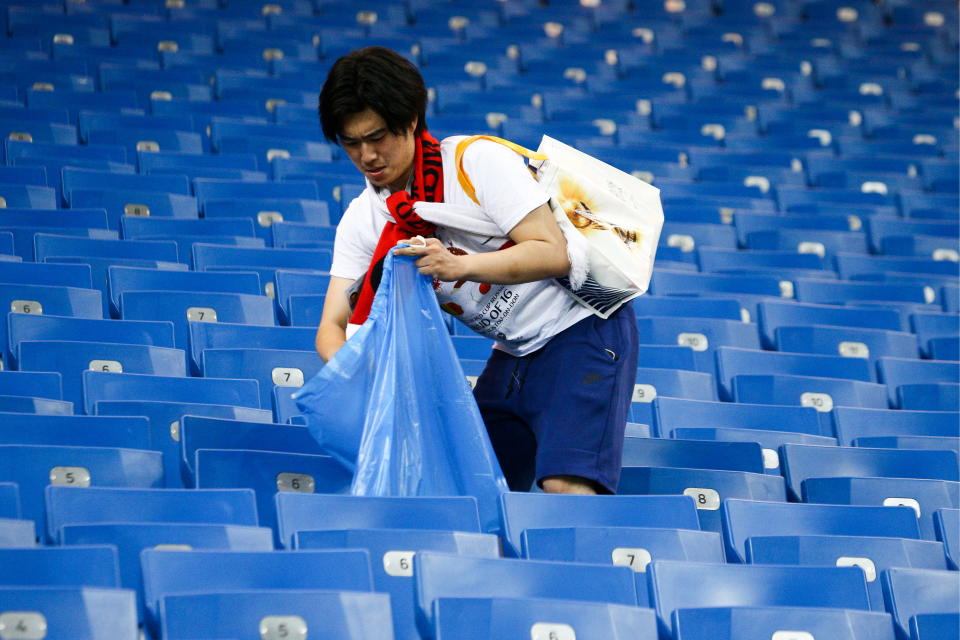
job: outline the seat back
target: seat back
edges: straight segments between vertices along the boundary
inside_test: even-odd
[[[5,569],[0,576],[0,586],[81,586],[114,588],[119,587],[119,574],[117,552],[115,548],[107,545],[101,546],[66,547],[0,548],[0,563]]]
[[[881,573],[881,582],[886,610],[891,614],[898,629],[898,634],[905,638],[910,636],[910,619],[918,614],[960,614],[960,583],[955,572],[924,569],[892,568]]]
[[[56,637],[61,636],[94,640],[108,640],[112,638],[132,639],[137,636],[138,628],[134,592],[124,589],[93,587],[0,587],[0,606],[11,619],[4,621],[14,629],[23,629],[37,637]]]
[[[140,374],[110,373],[89,370],[82,372],[86,413],[93,413],[96,402],[107,400],[150,400],[233,405],[260,409],[259,386],[255,380],[157,376]]]

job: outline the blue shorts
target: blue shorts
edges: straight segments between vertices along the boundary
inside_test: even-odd
[[[516,357],[495,349],[473,391],[491,441],[511,490],[526,491],[547,477],[561,475],[579,476],[594,482],[598,491],[614,493],[618,486],[622,462],[624,432],[636,377],[638,342],[636,317],[629,303],[605,320],[591,315],[557,335],[538,351],[523,357]]]

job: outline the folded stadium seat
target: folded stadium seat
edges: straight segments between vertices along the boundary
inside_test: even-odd
[[[902,358],[885,357],[880,359],[877,364],[878,380],[887,385],[889,401],[892,408],[911,409],[920,409],[924,407],[910,406],[903,406],[902,398],[898,387],[905,386],[943,383],[953,385],[960,381],[960,366],[957,362],[941,361],[932,361]],[[954,410],[949,408],[931,410]]]
[[[948,160],[931,159],[920,162],[920,172],[924,190],[941,193],[954,193],[960,190],[960,180],[956,177],[960,171],[960,164]]]
[[[98,319],[103,317],[102,312],[101,293],[96,290],[76,287],[26,284],[0,283],[0,304],[12,311],[30,314],[44,314]]]
[[[273,390],[273,405],[274,409],[273,420],[278,423],[299,425],[306,426],[306,420],[297,404],[294,397],[295,391],[285,387],[275,386]],[[470,376],[467,376],[469,383]]]
[[[462,597],[450,598],[440,597],[434,601],[434,624],[431,637],[437,640],[478,640],[495,637],[519,637],[528,633],[533,637],[548,637],[552,633],[559,638],[564,636],[591,639],[624,640],[631,637],[640,640],[654,640],[657,636],[655,615],[652,610],[621,605],[565,600],[554,600],[527,598],[478,598]]]
[[[700,224],[673,222],[666,222],[661,235],[661,242],[664,246],[679,247],[686,252],[691,252],[700,247],[714,247],[735,249],[737,245],[735,231],[729,226],[717,224]]]
[[[956,268],[949,260],[935,260],[928,256],[881,257],[840,254],[835,257],[838,272],[842,278],[852,280],[879,273],[883,273],[892,275],[927,274],[935,276],[954,276]],[[947,245],[954,241],[943,238]]]
[[[713,401],[717,399],[716,388],[713,374],[687,370],[638,367],[633,393],[629,421],[651,424],[653,412],[651,403],[658,397],[685,398],[693,400]],[[692,356],[693,351],[686,350]]]
[[[0,122],[0,133],[4,139],[21,140],[28,142],[41,142],[50,144],[73,145],[77,144],[77,129],[72,125],[38,121],[25,121],[3,118]]]
[[[188,640],[199,634],[211,638],[224,633],[239,636],[244,633],[265,633],[271,635],[309,634],[333,640],[361,640],[371,637],[394,638],[394,626],[391,622],[391,598],[386,594],[301,589],[296,591],[259,589],[243,592],[199,593],[163,596],[159,602],[160,622],[164,637],[170,640]],[[226,620],[220,616],[223,611],[232,611]]]
[[[266,136],[247,135],[240,137],[221,137],[217,144],[220,153],[229,154],[252,154],[257,157],[258,169],[264,172],[268,171],[272,160],[276,158],[294,158],[328,162],[333,159],[333,153],[327,143],[307,140],[281,139]],[[287,197],[298,197],[292,193]],[[265,93],[264,97],[270,95]]]
[[[939,237],[943,242],[945,247],[954,247],[960,231],[956,222],[933,220],[892,220],[884,218],[869,218],[866,223],[870,238],[871,249],[876,253],[889,253],[885,250],[888,240],[895,238],[908,237],[916,235]],[[951,238],[954,242],[950,243]]]
[[[18,349],[18,366],[21,371],[56,371],[62,375],[63,398],[79,406],[83,403],[81,372],[87,370],[135,373],[169,376],[186,376],[185,352],[181,349],[99,342],[53,341],[20,341]]]
[[[3,261],[14,261],[18,262],[22,261],[22,257],[13,255],[14,251],[14,233],[11,231],[0,231],[0,256],[3,256]]]
[[[494,341],[484,336],[475,335],[459,335],[455,334],[451,336],[451,341],[458,357],[462,359],[472,360],[487,361],[492,352]]]
[[[22,516],[20,496],[18,484],[13,482],[0,481],[0,517],[11,519],[20,519]]]
[[[100,447],[135,449],[150,449],[150,435],[146,419],[140,416],[129,416],[117,417],[69,415],[34,415],[6,412],[1,414],[4,423],[0,427],[0,443],[5,444],[51,445],[55,446]]]
[[[140,552],[145,549],[161,548],[174,549],[180,548],[246,551],[273,551],[272,532],[268,529],[252,526],[206,523],[162,522],[87,523],[82,521],[66,522],[58,528],[60,543],[65,546],[111,545],[117,548],[120,574],[120,585],[137,593],[138,615],[143,618],[143,605],[141,589],[142,577],[140,562]]]
[[[733,299],[706,299],[648,295],[644,295],[631,301],[631,305],[638,317],[676,317],[736,320],[742,320],[739,302]]]
[[[814,274],[820,273],[827,278],[831,272],[826,266],[824,260],[815,254],[786,251],[749,251],[708,247],[700,247],[697,253],[699,267],[703,272],[737,273],[761,270],[793,272]]]
[[[272,225],[283,222],[306,223],[325,226],[330,224],[330,217],[328,203],[321,200],[282,198],[229,198],[217,199],[208,199],[204,204],[204,216],[208,219],[246,217],[254,221],[256,234],[266,242],[268,246],[274,246]]]
[[[820,204],[859,207],[886,207],[895,206],[895,195],[885,195],[875,192],[865,193],[855,190],[818,188],[814,189],[787,186],[783,186],[777,189],[777,198],[780,205],[780,209],[788,213],[797,213],[817,211]]]
[[[942,306],[944,311],[951,312],[960,312],[960,287],[946,285],[940,288],[940,293],[942,297]]]
[[[885,255],[898,256],[932,257],[936,259],[954,261],[957,256],[955,247],[957,241],[937,236],[913,235],[893,235],[884,238],[882,251]]]
[[[919,285],[901,284],[883,284],[849,281],[831,281],[799,278],[795,281],[797,301],[824,304],[843,304],[855,301],[883,301],[919,303],[938,303],[937,290]]]
[[[93,147],[74,145],[37,142],[28,142],[8,139],[4,141],[7,163],[11,165],[11,160],[24,158],[43,159],[58,159],[65,160],[90,161],[94,160],[112,162],[122,165],[128,161],[127,153],[124,148],[116,146],[97,146]],[[47,171],[48,179],[54,178],[50,171]]]
[[[115,128],[113,129],[92,129],[86,133],[87,143],[93,145],[105,144],[122,146],[128,151],[128,157],[134,157],[139,151],[160,151],[199,154],[204,153],[205,140],[199,133],[183,130],[167,130],[131,128]]]
[[[44,233],[34,235],[34,250],[37,262],[42,261],[49,257],[58,256],[83,257],[87,255],[95,257],[109,257],[143,259],[172,262],[178,262],[178,252],[176,243],[171,241],[158,241],[116,240],[53,235]]]
[[[803,481],[804,498],[806,502],[829,504],[855,504],[893,506],[908,506],[915,510],[923,539],[937,540],[932,515],[939,508],[960,508],[960,484],[956,481],[866,477],[843,478],[833,477],[829,478],[809,478]]]
[[[160,621],[160,602],[166,596],[194,593],[210,593],[261,590],[322,590],[373,591],[369,558],[366,552],[358,550],[308,551],[274,551],[260,552],[208,550],[176,551],[145,549],[141,555],[141,559],[148,628],[156,632]],[[229,565],[230,571],[222,570]]]
[[[931,359],[938,360],[960,360],[960,339],[956,335],[951,337],[942,337],[930,339],[928,343],[928,354]]]
[[[654,467],[725,470],[730,471],[762,472],[763,468],[762,454],[759,446],[753,443],[743,442],[713,442],[709,441],[627,437],[624,442],[623,457],[623,465],[634,467]]]
[[[254,224],[250,219],[241,217],[231,217],[216,219],[178,219],[128,216],[120,219],[119,226],[122,236],[126,239],[135,239],[146,236],[177,235],[197,236],[208,235],[212,237],[225,236],[237,236],[254,237]]]
[[[225,247],[211,244],[195,243],[193,249],[193,262],[195,270],[204,271],[213,268],[229,267],[236,271],[240,267],[254,266],[276,270],[283,268],[292,269],[329,270],[332,259],[332,252],[328,250],[296,249]]]
[[[747,560],[751,564],[813,566],[854,566],[863,569],[872,609],[881,612],[884,608],[881,583],[878,579],[882,571],[892,568],[909,568],[943,570],[947,569],[942,543],[898,538],[812,535],[785,536],[752,536],[746,539]]]
[[[211,123],[210,135],[216,152],[220,140],[226,138],[237,138],[254,137],[275,139],[278,145],[284,144],[286,140],[301,141],[309,141],[324,145],[329,145],[319,128],[305,125],[284,125],[273,123],[257,123],[215,118]],[[247,76],[234,74],[229,76],[218,73],[218,91],[224,92],[223,84],[228,79],[233,82],[239,81],[254,87],[256,91],[272,91],[278,88],[283,92],[283,88],[268,86],[288,80],[268,76],[262,77]],[[231,97],[221,95],[221,99],[228,99]],[[294,82],[303,83],[298,77]]]
[[[23,547],[32,547],[36,546],[36,539],[35,525],[32,520],[22,520],[16,519],[0,518],[0,548]],[[2,595],[0,595],[0,602],[2,602]]]
[[[936,538],[943,543],[950,568],[955,569],[960,565],[960,556],[958,552],[960,548],[960,510],[954,509],[941,508],[936,510],[933,515]]]
[[[892,309],[881,309],[847,308],[828,305],[790,303],[773,301],[763,301],[758,304],[758,318],[761,340],[764,348],[776,348],[777,332],[780,328],[809,326],[825,326],[870,329],[875,330],[898,331],[902,329],[901,313]]]
[[[899,638],[910,638],[911,619],[924,617],[924,614],[944,613],[955,614],[960,613],[960,586],[955,572],[941,571],[925,569],[892,568],[881,573],[881,580],[885,605],[887,610],[893,617]]]
[[[275,299],[278,305],[282,323],[297,326],[291,321],[290,297],[307,295],[312,296],[324,296],[329,284],[330,275],[321,273],[286,270],[277,270],[275,274]],[[286,226],[286,222],[280,226]]]
[[[251,172],[257,171],[256,157],[251,154],[207,154],[203,155],[173,152],[145,152],[141,151],[137,155],[139,171],[144,174],[159,173],[180,173],[189,175],[193,170],[214,169],[233,169]],[[158,119],[156,115],[152,117]]]
[[[638,316],[637,321],[641,342],[656,344],[673,344],[690,347],[694,352],[698,370],[714,374],[714,352],[718,346],[731,346],[752,349],[760,349],[756,323],[744,323],[738,320],[675,317],[665,318]]]
[[[503,559],[473,558],[432,552],[416,553],[413,563],[417,587],[417,623],[421,633],[429,636],[434,623],[435,603],[438,598],[477,597],[501,597],[540,598],[597,602],[635,606],[637,601],[632,571],[625,567]],[[591,584],[591,589],[583,590],[583,584]]]
[[[0,411],[4,412],[33,414],[40,415],[73,415],[73,403],[53,399],[8,395],[0,395]]]
[[[922,614],[911,616],[909,623],[911,640],[922,640],[946,637],[960,625],[960,613]]]
[[[737,211],[733,216],[733,222],[738,234],[738,241],[742,246],[746,246],[750,234],[757,232],[783,230],[792,230],[798,234],[805,231],[817,232],[824,231],[838,232],[859,231],[862,227],[860,216],[848,215],[820,214],[815,216],[805,215],[783,215],[756,213],[748,211]],[[811,251],[800,255],[809,255],[809,258],[797,258],[793,260],[806,260],[803,264],[804,268],[823,268],[823,259]],[[813,258],[820,258],[820,267],[806,267]],[[794,250],[786,255],[797,255]],[[814,244],[808,249],[817,249]],[[798,266],[795,263],[783,266]]]
[[[830,616],[864,618],[879,615],[868,613],[870,608],[862,571],[847,567],[801,567],[746,565],[742,566],[672,561],[654,561],[648,570],[651,592],[657,613],[662,637],[686,638],[684,628],[688,625],[695,627],[710,623],[712,617],[749,616],[748,629],[762,629],[760,637],[770,637],[779,630],[801,627],[819,633],[833,627],[824,628],[822,621]],[[874,622],[872,628],[889,628],[889,617],[882,615],[884,626]],[[699,637],[726,637],[703,635]]]
[[[290,74],[269,75],[265,73],[241,72],[226,70],[220,70],[215,73],[215,84],[216,98],[223,101],[248,98],[259,92],[268,90],[278,97],[291,92],[295,97],[300,94],[316,90],[316,86],[305,76]],[[278,137],[297,137],[288,130],[275,128],[276,134],[269,130],[259,132],[245,128],[246,123],[217,121],[222,125],[226,124],[224,128],[214,127],[212,137],[217,138],[227,135],[243,135],[247,133]],[[317,129],[308,132],[304,131],[304,138],[320,140]],[[294,35],[288,30],[287,34]]]
[[[878,358],[888,356],[908,358],[918,357],[918,344],[916,335],[908,332],[873,329],[812,326],[782,326],[776,328],[774,332],[777,350],[796,353],[818,353],[830,355],[838,354],[847,357],[864,358],[875,362]]]
[[[118,229],[122,220],[126,217],[139,217],[154,216],[162,218],[193,219],[198,218],[198,206],[195,197],[178,194],[128,190],[96,189],[74,189],[69,195],[71,208],[98,208],[107,210],[109,228]]]
[[[146,175],[117,173],[106,171],[97,171],[81,168],[65,167],[62,172],[63,192],[68,203],[72,191],[82,189],[93,190],[114,189],[134,191],[142,191],[177,194],[187,196],[191,195],[189,182],[185,175],[172,175],[156,174]]]
[[[7,569],[0,578],[0,587],[94,587],[115,588],[120,586],[116,548],[105,545],[66,548],[58,547],[18,548],[0,549],[0,560]]]
[[[674,616],[675,637],[679,640],[731,640],[742,637],[744,633],[758,633],[760,637],[792,637],[784,634],[801,634],[797,637],[829,637],[846,640],[857,640],[861,638],[872,638],[878,640],[894,640],[895,636],[889,615],[881,612],[870,612],[845,609],[833,609],[798,607],[778,607],[774,606],[754,607],[708,607],[676,610]]]
[[[746,248],[753,250],[776,251],[787,251],[792,250],[798,253],[811,253],[823,258],[830,257],[840,252],[867,253],[866,234],[858,231],[826,231],[814,229],[771,229],[750,232],[746,234]]]
[[[92,92],[59,90],[51,91],[32,89],[26,93],[26,103],[28,107],[51,108],[66,108],[70,115],[71,123],[77,123],[79,112],[86,110],[113,112],[122,112],[126,110],[138,110],[139,106],[136,93],[128,90],[120,90]],[[87,52],[78,51],[82,48],[76,46],[78,57],[83,57]],[[103,48],[99,51],[111,51],[113,48]],[[88,49],[89,53],[96,55],[94,51]],[[93,61],[88,58],[89,63]]]
[[[85,410],[92,415],[96,402],[108,400],[137,400],[212,403],[255,408],[259,408],[259,389],[255,379],[231,379],[176,377],[138,374],[108,373],[97,371],[83,371]]]
[[[417,553],[427,551],[440,552],[472,557],[499,558],[499,541],[497,537],[487,534],[446,531],[387,529],[300,531],[294,537],[296,549],[365,549],[370,555],[375,590],[391,594],[395,634],[398,639],[420,639],[414,616],[416,598],[413,578],[413,558]]]
[[[201,368],[205,376],[226,378],[239,377],[254,378],[260,383],[261,406],[267,408],[272,406],[273,390],[275,386],[286,387],[300,387],[317,373],[324,364],[314,350],[300,351],[280,349],[212,348],[205,348],[201,356]]]
[[[70,219],[71,210],[36,210],[33,219],[23,219],[30,214],[30,210],[18,209],[0,214],[0,228],[12,235],[14,246],[12,252],[25,261],[36,261],[35,239],[38,234],[49,234],[96,239],[118,239],[118,233],[100,226],[104,210],[78,210],[76,219]],[[91,219],[95,226],[83,226],[84,218]],[[83,216],[84,213],[94,214],[91,216]]]
[[[291,492],[278,492],[276,496],[277,515],[281,544],[292,549],[294,535],[300,531],[363,529],[423,529],[480,533],[480,524],[476,499],[468,496],[444,497],[382,497],[306,494]]]
[[[956,482],[958,474],[957,455],[951,451],[924,450],[874,449],[850,447],[828,447],[793,444],[786,444],[781,447],[781,455],[787,487],[792,500],[802,501],[804,494],[803,487],[806,480],[814,478],[890,478],[947,480]]]
[[[92,486],[160,487],[163,482],[161,454],[155,451],[98,447],[79,447],[44,445],[1,445],[0,450],[0,477],[5,481],[13,481],[19,485],[23,508],[23,517],[36,521],[38,533],[47,532],[44,510],[44,487],[50,484],[69,487]]]
[[[0,183],[0,203],[7,207],[19,207],[31,209],[51,209],[57,206],[55,190],[51,187],[13,183]]]
[[[683,497],[649,496],[618,497],[614,499],[576,496],[567,497],[549,496],[541,494],[512,492],[501,495],[501,515],[507,556],[526,557],[522,541],[524,530],[558,526],[567,527],[632,527],[655,526],[662,528],[671,528],[700,530],[691,501]]]
[[[335,237],[336,226],[330,224],[287,222],[276,222],[270,225],[273,246],[280,248],[332,248]]]
[[[22,340],[75,340],[81,336],[89,341],[106,342],[125,344],[141,344],[162,347],[173,347],[173,328],[170,323],[160,322],[122,321],[14,313],[8,314],[7,321],[8,333],[0,332],[0,336],[9,336],[10,343],[5,347],[4,361],[11,365],[16,365],[17,346]]]
[[[205,294],[243,294],[239,307],[228,304],[214,310],[214,319],[221,320],[217,310],[224,314],[223,320],[236,317],[240,322],[275,324],[272,309],[269,316],[265,315],[267,308],[253,299],[253,295],[260,298],[260,280],[257,274],[239,269],[235,271],[219,273],[168,271],[117,266],[109,268],[108,273],[111,306],[114,315],[121,316],[123,297],[143,291],[161,291],[178,292],[188,297],[185,302],[195,300],[199,303]],[[152,313],[150,307],[142,304],[138,307],[130,307],[130,313],[136,315],[138,310],[145,315]],[[228,298],[223,298],[217,301],[223,304]],[[169,317],[169,313],[160,312],[160,315]]]
[[[903,216],[908,218],[929,219],[955,220],[958,206],[958,196],[954,194],[947,194],[915,192],[901,192],[899,196],[900,206]]]
[[[960,320],[955,314],[945,313],[920,313],[910,315],[911,330],[915,333],[920,344],[921,351],[927,358],[943,360],[957,360],[957,357],[949,358],[939,358],[932,354],[933,341],[939,339],[954,339],[960,331]]]
[[[960,456],[960,437],[952,436],[869,436],[855,439],[852,446],[867,448],[908,449],[924,449],[947,450],[955,452]]]
[[[5,396],[42,397],[58,400],[62,399],[62,376],[55,372],[26,372],[11,370],[0,371],[0,388]]]
[[[901,409],[918,410],[951,411],[960,405],[960,384],[952,383],[930,383],[932,384],[901,385],[897,391],[899,405]]]
[[[837,436],[842,446],[857,446],[857,441],[867,438],[890,437],[953,437],[957,435],[956,425],[959,414],[955,412],[891,410],[882,410],[839,407],[834,410],[834,420]]]

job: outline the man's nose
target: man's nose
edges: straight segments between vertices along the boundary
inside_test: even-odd
[[[367,143],[361,143],[361,162],[367,165],[373,164],[377,157],[375,145]]]

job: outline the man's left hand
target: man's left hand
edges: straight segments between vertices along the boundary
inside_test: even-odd
[[[463,256],[458,256],[448,251],[437,238],[427,238],[424,245],[413,244],[393,250],[395,255],[419,256],[415,263],[420,273],[434,278],[441,281],[456,281],[464,279],[466,272],[463,262]],[[402,243],[412,242],[406,240]]]

